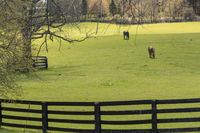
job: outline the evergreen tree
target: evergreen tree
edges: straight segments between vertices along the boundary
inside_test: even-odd
[[[82,0],[82,15],[87,15],[88,11],[88,5],[87,0]]]
[[[117,10],[117,14],[120,14],[118,15],[123,16],[123,11],[120,3],[119,2]]]
[[[116,13],[117,15],[117,8],[116,4],[114,0],[112,0],[109,6],[110,13],[111,13],[113,17]]]

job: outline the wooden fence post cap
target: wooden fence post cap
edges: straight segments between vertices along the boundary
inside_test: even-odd
[[[98,102],[93,103],[96,105],[100,105],[100,103]]]

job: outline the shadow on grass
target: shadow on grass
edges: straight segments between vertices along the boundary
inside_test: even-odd
[[[92,65],[86,65],[82,64],[84,65],[74,65],[58,66],[51,67],[47,70],[38,70],[33,73],[25,74],[21,74],[19,75],[21,80],[24,79],[39,80],[43,80],[47,79],[49,80],[53,78],[59,77],[63,77],[64,76],[65,78],[69,77],[67,78],[74,77],[81,77],[88,76],[84,73],[89,69],[85,67],[88,67]]]

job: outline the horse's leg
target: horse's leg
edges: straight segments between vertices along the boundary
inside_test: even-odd
[[[127,32],[127,37],[129,41],[129,32]]]
[[[155,60],[155,52],[153,52],[152,55]]]
[[[151,58],[151,51],[148,47],[149,58]]]
[[[155,60],[155,49],[154,48],[152,49],[153,57]]]

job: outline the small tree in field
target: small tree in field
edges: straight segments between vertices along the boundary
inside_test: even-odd
[[[116,15],[117,13],[117,8],[116,4],[114,0],[112,0],[109,6],[110,14],[111,12],[112,16]]]

